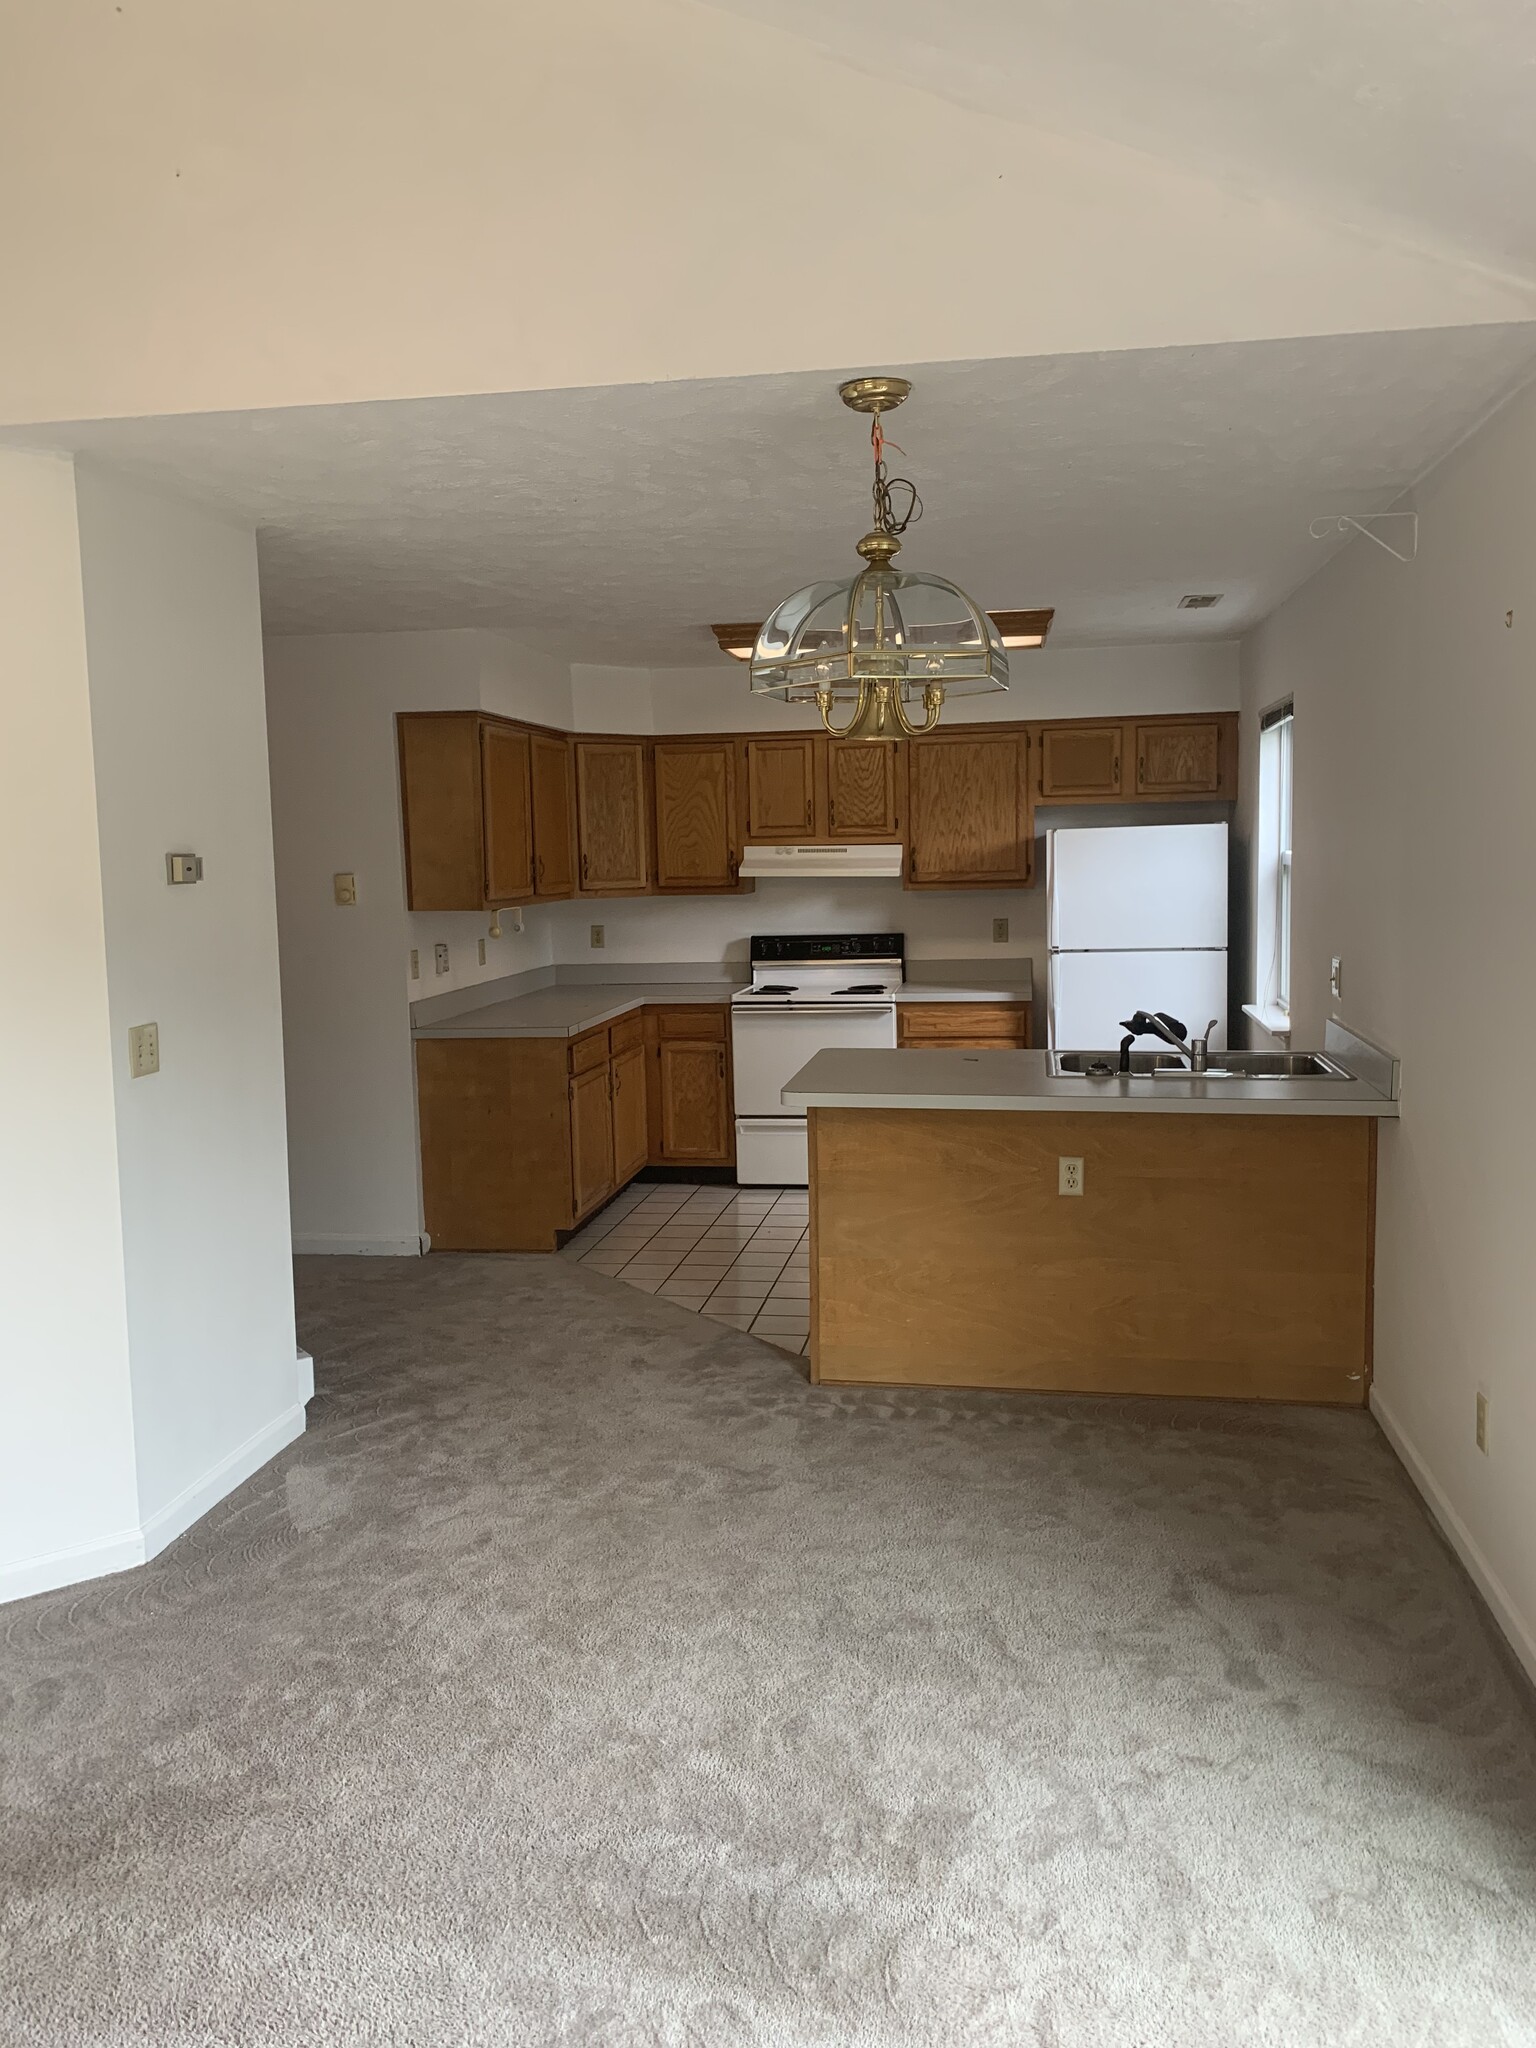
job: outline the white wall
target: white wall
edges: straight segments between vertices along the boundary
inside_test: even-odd
[[[11,971],[5,1058],[0,1067],[0,1509],[0,1599],[133,1561],[138,1520],[102,883],[74,479],[67,460],[0,451],[0,947]]]
[[[1460,258],[1382,242],[1267,190],[1260,198],[1093,137],[1031,126],[1027,105],[1007,120],[844,64],[810,42],[691,0],[568,0],[558,8],[443,0],[429,10],[357,0],[271,0],[245,9],[142,0],[128,7],[12,6],[0,86],[0,137],[15,168],[0,180],[0,268],[8,293],[0,420],[48,420],[825,369],[905,364],[1530,318],[1534,293]],[[825,287],[829,251],[869,214],[871,138],[919,139],[903,153],[898,217],[877,223],[906,250],[941,251],[943,275],[962,286],[892,294],[874,330],[866,293]],[[636,518],[644,518],[644,475],[633,478]]]
[[[295,1352],[279,984],[255,537],[194,507],[81,465],[77,482],[104,900],[141,1522],[153,1524],[220,1464],[295,1415]],[[161,1072],[130,1083],[125,1066],[128,1026],[151,1018],[159,1024]],[[195,886],[167,886],[166,851],[202,853],[206,878]]]
[[[1316,1045],[1328,1013],[1386,1044],[1403,1059],[1402,1122],[1382,1125],[1378,1198],[1374,1406],[1536,1676],[1536,1387],[1529,1239],[1536,1210],[1536,1098],[1524,1081],[1536,990],[1531,908],[1536,839],[1530,772],[1536,757],[1536,390],[1526,390],[1439,468],[1414,496],[1421,517],[1417,560],[1406,566],[1359,539],[1252,634],[1243,651],[1244,748],[1252,761],[1260,712],[1288,695],[1295,698],[1293,1043]],[[1477,1387],[1490,1394],[1490,1453],[1474,1448]],[[1343,957],[1343,999],[1329,1002],[1330,956]],[[1251,832],[1254,790],[1248,777],[1240,825]]]
[[[30,990],[12,1009],[0,1105],[0,1290],[5,1319],[0,1446],[0,1599],[122,1568],[154,1553],[304,1428],[292,1304],[276,946],[254,535],[114,478],[53,459],[0,453],[0,745],[3,942]],[[161,1027],[161,1072],[129,1077],[127,1028],[151,1020]],[[166,883],[168,850],[202,852],[208,876],[184,891]]]

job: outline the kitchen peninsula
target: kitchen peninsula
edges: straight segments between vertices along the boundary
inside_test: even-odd
[[[812,1378],[820,1382],[1139,1393],[1363,1405],[1370,1384],[1376,1123],[1397,1114],[1395,1062],[1332,1023],[1326,1047],[1339,1073],[1279,1078],[1153,1073],[1096,1078],[1063,1072],[1050,1052],[820,1052],[784,1089],[784,1103],[809,1115]]]

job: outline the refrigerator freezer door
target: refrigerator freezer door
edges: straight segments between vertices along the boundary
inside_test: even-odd
[[[1228,944],[1228,829],[1226,824],[1058,829],[1048,834],[1049,945],[1065,951],[1150,951],[1168,948],[1222,948]]]
[[[1201,1034],[1212,1016],[1219,1022],[1211,1038],[1212,1050],[1226,1048],[1227,958],[1225,950],[1200,951],[1108,952],[1051,955],[1050,1044],[1054,1049],[1099,1050],[1118,1046],[1123,1033],[1120,1023],[1136,1009],[1165,1011],[1180,1020],[1191,1034]],[[1156,1050],[1155,1040],[1142,1041],[1143,1049]]]

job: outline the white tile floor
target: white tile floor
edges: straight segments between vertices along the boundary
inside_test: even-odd
[[[809,1324],[808,1197],[805,1188],[753,1188],[675,1183],[661,1185],[634,1183],[568,1242],[561,1254],[688,1309],[752,1333],[788,1352],[805,1352]]]

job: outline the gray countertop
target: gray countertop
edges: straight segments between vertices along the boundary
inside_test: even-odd
[[[450,1018],[413,1026],[414,1038],[569,1037],[598,1026],[644,1004],[724,1004],[745,983],[724,979],[717,982],[559,984],[509,999],[466,1010]]]
[[[1363,1082],[1309,1078],[1284,1080],[1128,1077],[1105,1080],[1051,1076],[1048,1052],[1041,1050],[823,1050],[798,1071],[781,1094],[789,1110],[820,1108],[890,1108],[919,1110],[1084,1111],[1191,1114],[1396,1117],[1398,1101]]]
[[[415,1023],[412,1034],[417,1039],[574,1036],[603,1024],[642,1004],[724,1004],[747,983],[723,978],[717,981],[561,983],[514,997],[462,1009],[456,1015]],[[983,988],[904,983],[895,994],[897,1002],[1023,1002],[1031,999],[1029,986]]]

